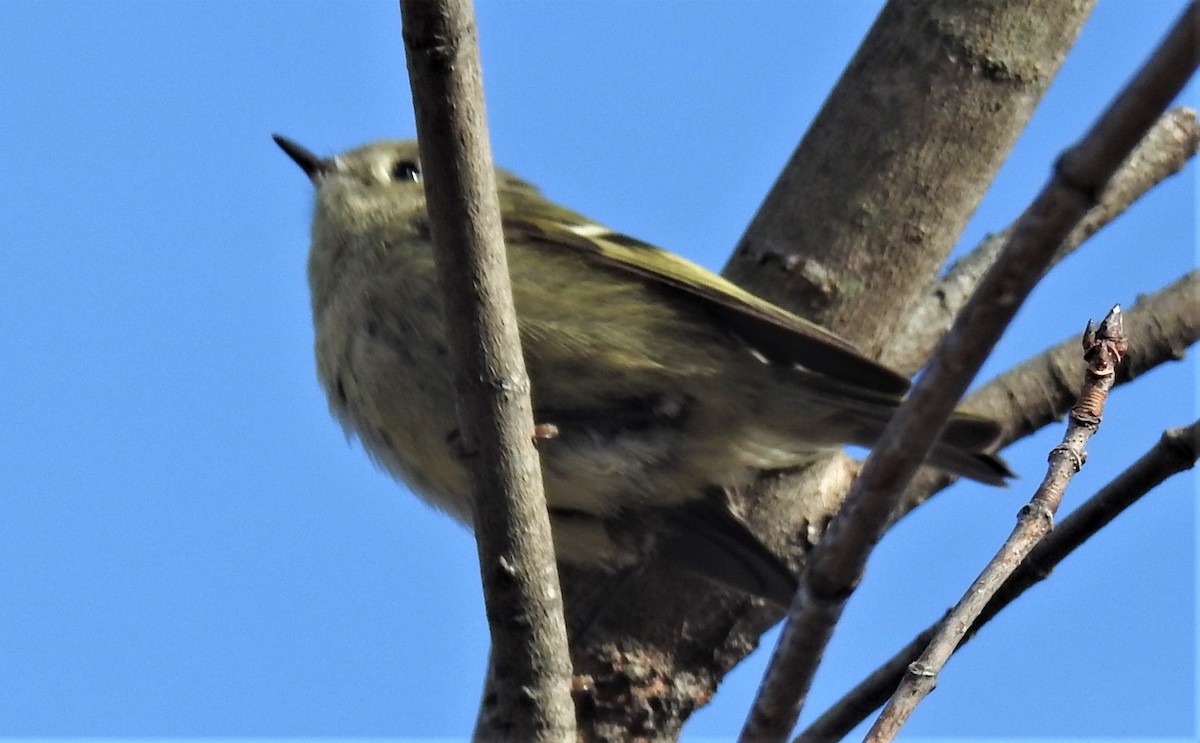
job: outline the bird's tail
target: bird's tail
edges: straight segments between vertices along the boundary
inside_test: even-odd
[[[939,440],[935,445],[928,459],[929,464],[954,474],[992,485],[1005,485],[1008,478],[1014,476],[1003,459],[985,451],[994,444],[1000,434],[999,426],[992,420],[965,413],[955,413],[948,423]]]
[[[823,421],[830,429],[831,443],[850,443],[871,447],[875,445],[902,400],[897,397],[840,383],[826,378],[812,375],[806,377],[800,393],[809,396],[806,404],[814,408],[817,400],[827,406]],[[998,423],[990,419],[963,411],[954,411],[928,458],[927,464],[967,478],[993,485],[1004,485],[1013,474],[1003,460],[990,452],[1002,433]],[[788,406],[779,406],[779,413],[788,414]],[[804,423],[811,426],[811,420]]]

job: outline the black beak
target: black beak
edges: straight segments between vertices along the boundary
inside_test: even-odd
[[[320,158],[302,146],[291,140],[275,133],[272,137],[276,143],[290,158],[296,162],[312,181],[316,184],[320,178],[334,170],[333,161]]]

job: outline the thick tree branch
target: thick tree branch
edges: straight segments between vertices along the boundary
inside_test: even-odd
[[[1086,461],[1086,445],[1100,425],[1104,406],[1115,381],[1116,371],[1128,347],[1119,305],[1097,327],[1089,320],[1083,338],[1084,356],[1088,361],[1088,368],[1061,444],[1052,450],[1046,475],[1030,502],[1021,509],[1017,526],[987,566],[941,623],[930,642],[918,659],[908,666],[900,684],[868,733],[866,739],[869,743],[884,743],[894,740],[921,700],[933,690],[938,675],[984,608],[1035,547],[1053,529],[1053,520],[1070,481]]]
[[[475,734],[478,740],[565,741],[574,740],[574,710],[570,695],[571,672],[561,597],[536,448],[528,379],[522,358],[508,274],[487,129],[475,22],[470,0],[401,0],[403,33],[410,76],[436,262],[442,289],[457,392],[461,441],[473,453],[471,470],[475,504],[474,524],[492,641],[489,676]]]
[[[1052,258],[1055,249],[1083,217],[1114,172],[1190,77],[1197,65],[1197,8],[1192,4],[1146,64],[1080,142],[1062,155],[1050,182],[1018,222],[1010,240],[938,348],[916,387],[891,421],[854,484],[847,501],[809,557],[783,633],[743,733],[743,740],[783,740],[795,723],[817,665],[848,596],[861,578],[869,552],[882,535],[905,488],[932,446],[954,406],[991,349]]]
[[[1163,180],[1179,172],[1200,148],[1200,127],[1194,110],[1178,107],[1161,117],[1134,151],[1125,161],[1101,194],[1099,201],[1066,239],[1054,256],[1051,267],[1057,264]],[[950,326],[954,317],[965,303],[1011,234],[1013,227],[989,236],[971,252],[955,262],[944,277],[934,282],[927,296],[910,316],[905,330],[883,353],[880,361],[902,372],[913,373],[923,365],[933,347]]]
[[[1167,430],[1155,445],[1133,464],[1064,519],[1030,554],[987,604],[958,647],[972,639],[980,628],[1027,590],[1046,578],[1056,566],[1119,515],[1170,477],[1194,467],[1200,454],[1200,420],[1189,426]],[[794,743],[816,743],[841,739],[883,703],[900,682],[907,668],[927,645],[942,621],[927,628],[833,705],[798,736]]]
[[[856,342],[868,355],[875,356],[893,341],[898,324],[941,266],[1058,69],[1094,2],[1088,0],[894,0],[886,5],[747,230],[725,272],[731,278]]]

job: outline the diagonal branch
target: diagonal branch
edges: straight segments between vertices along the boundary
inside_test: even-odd
[[[1047,577],[1056,566],[1119,515],[1172,476],[1194,467],[1200,454],[1200,420],[1188,426],[1167,430],[1149,451],[1064,519],[1032,552],[987,604],[958,647],[971,640],[982,626],[1029,589]],[[814,743],[842,738],[886,701],[901,680],[907,667],[929,643],[941,622],[928,627],[815,720],[796,738],[795,743]]]
[[[972,410],[997,420],[1002,426],[1001,445],[1020,439],[1061,417],[1071,400],[1069,379],[1077,377],[1083,364],[1073,352],[1073,341],[1066,341],[1004,373],[968,396],[963,403]],[[1138,301],[1126,316],[1126,326],[1130,335],[1136,334],[1140,341],[1118,373],[1118,383],[1130,381],[1166,360],[1182,359],[1188,348],[1200,339],[1200,270],[1193,270],[1163,289]]]
[[[1054,77],[1094,4],[1094,0],[889,0],[748,227],[726,269],[727,277],[847,338],[872,357],[891,344],[910,304],[922,297],[929,280],[939,270]]]
[[[1077,354],[1077,338],[1070,338],[1000,375],[966,397],[962,406],[1000,422],[1002,432],[996,446],[1001,448],[1059,420],[1071,404],[1074,396],[1070,382],[1082,373],[1084,363]],[[1125,315],[1126,332],[1140,339],[1118,371],[1117,385],[1123,385],[1164,363],[1183,358],[1186,349],[1200,340],[1200,272],[1196,269],[1154,294],[1143,296]],[[893,517],[897,521],[954,480],[942,472],[926,469],[911,484]]]
[[[569,741],[575,738],[574,708],[569,694],[571,673],[562,603],[537,453],[532,438],[534,428],[528,378],[523,362],[509,280],[487,130],[475,21],[470,0],[401,0],[401,14],[438,275],[445,298],[445,318],[455,376],[462,441],[473,453],[471,471],[475,505],[474,522],[492,644],[488,684],[474,735],[481,740]]]
[[[930,642],[918,659],[908,666],[900,684],[867,734],[868,743],[883,743],[894,740],[919,703],[933,690],[938,674],[987,604],[1040,541],[1049,533],[1068,484],[1086,460],[1086,445],[1100,425],[1103,409],[1115,381],[1116,371],[1128,348],[1120,308],[1116,305],[1098,328],[1089,320],[1083,337],[1084,357],[1089,361],[1083,384],[1061,444],[1052,450],[1046,476],[1028,504],[1021,509],[1017,525],[994,557],[939,626]]]
[[[810,555],[787,622],[742,735],[742,740],[783,740],[794,725],[819,660],[848,597],[861,578],[869,552],[882,535],[904,489],[931,448],[960,396],[1052,258],[1055,250],[1087,212],[1113,173],[1191,76],[1197,64],[1196,28],[1200,12],[1192,3],[1150,59],[1081,141],[1062,155],[1049,184],[1020,219],[1005,249],[943,340],[913,392],[897,412],[865,464],[842,510],[835,516],[824,537]]]
[[[1052,260],[1051,266],[1056,265],[1158,184],[1181,170],[1200,148],[1200,127],[1194,109],[1176,108],[1159,119],[1108,183],[1096,204],[1062,244]],[[913,372],[923,363],[996,258],[1014,228],[1010,226],[1000,232],[989,236],[971,252],[956,261],[943,278],[935,281],[926,299],[918,305],[894,344],[887,346],[880,361],[903,372]]]

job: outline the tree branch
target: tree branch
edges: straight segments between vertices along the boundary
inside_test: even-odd
[[[1053,257],[1051,266],[1056,265],[1155,186],[1181,170],[1200,147],[1200,127],[1194,109],[1176,108],[1158,120],[1131,155],[1126,159],[1100,196],[1099,202],[1070,234]],[[934,282],[926,297],[910,316],[906,327],[893,344],[886,346],[881,362],[905,373],[913,373],[923,364],[941,336],[949,329],[954,317],[965,303],[1012,233],[1012,225],[998,233],[990,235],[972,251],[954,263],[944,277]]]
[[[972,639],[982,627],[1027,590],[1046,578],[1056,566],[1119,515],[1172,476],[1194,467],[1200,455],[1200,420],[1188,426],[1167,430],[1149,451],[1069,515],[1036,547],[988,603],[956,649]],[[942,621],[922,632],[833,705],[798,736],[793,743],[818,743],[842,738],[884,702],[900,682],[906,669],[929,643]]]
[[[944,338],[911,395],[894,416],[851,489],[850,495],[808,560],[788,620],[743,733],[743,740],[783,740],[795,723],[818,662],[850,593],[860,580],[869,551],[880,538],[906,486],[932,446],[958,400],[990,350],[1052,258],[1055,249],[1084,216],[1119,165],[1187,81],[1197,65],[1196,28],[1199,12],[1192,4],[1146,64],[1080,142],[1063,154],[1048,185],[1022,216],[1001,255]]]
[[[893,341],[899,323],[942,265],[1072,45],[1093,4],[1092,0],[891,0],[880,15],[752,221],[726,269],[728,277],[850,339],[873,358]],[[1054,17],[1055,23],[1030,21]]]
[[[1071,341],[1065,340],[1058,345],[1004,373],[965,398],[964,405],[972,410],[997,420],[1002,428],[1000,446],[1017,440],[1061,418],[1071,399],[1069,379],[1078,375],[1082,365],[1077,356],[1071,359]],[[1157,293],[1143,297],[1126,316],[1126,331],[1140,340],[1118,373],[1118,383],[1127,383],[1165,361],[1183,359],[1188,347],[1200,340],[1200,270],[1193,270]]]
[[[1077,339],[1070,338],[1000,375],[966,397],[962,406],[995,420],[1001,425],[1001,435],[995,447],[1000,448],[1023,438],[1060,419],[1072,402],[1074,396],[1069,380],[1078,378],[1085,367],[1077,352]],[[1139,339],[1118,372],[1117,385],[1125,384],[1166,362],[1182,359],[1187,348],[1200,340],[1200,274],[1194,270],[1156,293],[1142,297],[1124,317],[1128,334]],[[953,478],[942,472],[926,469],[914,479],[892,518],[898,520],[952,482]]]
[[[1053,521],[1071,478],[1081,469],[1086,459],[1086,445],[1099,427],[1109,390],[1113,387],[1116,371],[1128,347],[1119,305],[1096,327],[1090,319],[1083,336],[1084,356],[1088,361],[1087,373],[1061,444],[1052,450],[1046,476],[1029,503],[1021,509],[1017,526],[987,566],[941,623],[930,642],[918,659],[908,666],[900,684],[868,733],[866,739],[869,743],[883,743],[894,740],[921,700],[934,688],[938,674],[986,605],[1034,548],[1053,527]]]
[[[475,22],[470,0],[400,0],[404,39],[412,90],[436,264],[445,300],[446,325],[457,386],[461,441],[471,456],[472,487],[475,495],[474,523],[492,643],[488,681],[475,733],[478,740],[569,741],[575,738],[574,708],[570,696],[571,671],[560,591],[536,448],[528,379],[522,358],[509,280],[487,130]]]

